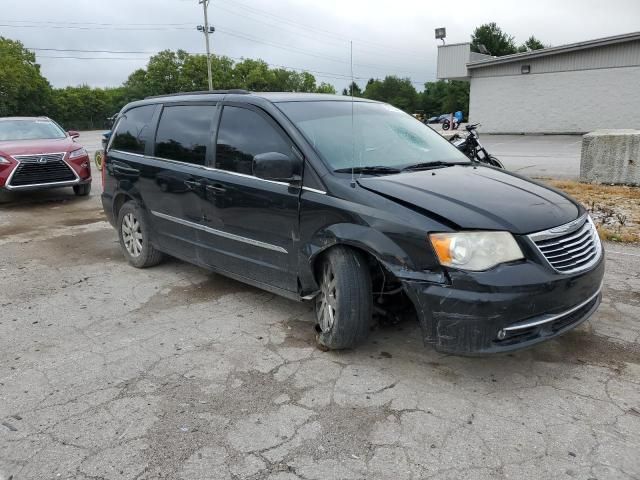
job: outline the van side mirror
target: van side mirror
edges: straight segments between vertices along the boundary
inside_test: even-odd
[[[74,139],[80,137],[80,133],[77,131],[71,130],[67,132],[70,137]]]
[[[268,152],[260,154],[254,156],[253,161],[253,173],[256,177],[268,180],[281,181],[291,181],[299,178],[299,167],[300,163],[298,160],[278,152]]]

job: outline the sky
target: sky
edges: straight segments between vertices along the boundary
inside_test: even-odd
[[[211,0],[209,11],[210,22],[217,30],[211,37],[212,52],[236,58],[260,58],[273,65],[312,72],[318,80],[333,84],[339,91],[350,82],[350,45],[353,44],[353,75],[362,87],[370,77],[381,78],[387,75],[409,77],[419,91],[425,82],[435,80],[437,45],[434,35],[435,27],[447,27],[447,43],[467,42],[474,27],[493,20],[520,43],[533,34],[546,44],[557,45],[640,30],[640,0],[538,0],[534,2],[485,0],[447,2],[442,0],[325,0],[321,1],[289,0]],[[55,87],[84,84],[100,87],[118,86],[136,69],[145,66],[150,55],[164,49],[182,49],[194,53],[205,53],[204,37],[195,27],[203,22],[203,10],[196,0],[0,0],[0,36],[18,40],[35,51],[43,73]]]

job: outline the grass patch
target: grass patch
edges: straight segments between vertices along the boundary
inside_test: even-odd
[[[640,243],[640,187],[613,185],[591,184],[574,181],[543,179],[542,181],[566,193],[584,205],[591,215],[598,229],[601,239],[611,241],[625,243]]]

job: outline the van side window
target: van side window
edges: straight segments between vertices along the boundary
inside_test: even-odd
[[[252,110],[230,106],[224,106],[217,139],[216,168],[228,171],[252,175],[253,156],[269,152],[277,152],[287,155],[292,155],[291,146],[275,128],[263,117]]]
[[[150,125],[156,106],[157,105],[148,105],[128,110],[120,120],[119,120],[111,148],[117,150],[131,153],[144,154],[146,143],[149,139]]]
[[[180,105],[176,106],[165,106],[160,119],[155,140],[155,157],[179,161],[199,165],[205,165],[207,148],[210,144],[212,122],[214,117],[216,107],[212,105]]]

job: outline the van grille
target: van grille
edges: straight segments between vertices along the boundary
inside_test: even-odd
[[[15,157],[19,164],[11,178],[9,186],[16,187],[63,182],[70,182],[76,180],[76,176],[72,170],[64,161],[64,153],[57,153],[53,154],[29,155]]]
[[[574,273],[587,270],[599,260],[602,250],[601,244],[594,224],[587,215],[580,219],[564,226],[558,227],[542,232],[535,233],[529,236],[539,250],[551,266],[560,273]]]

